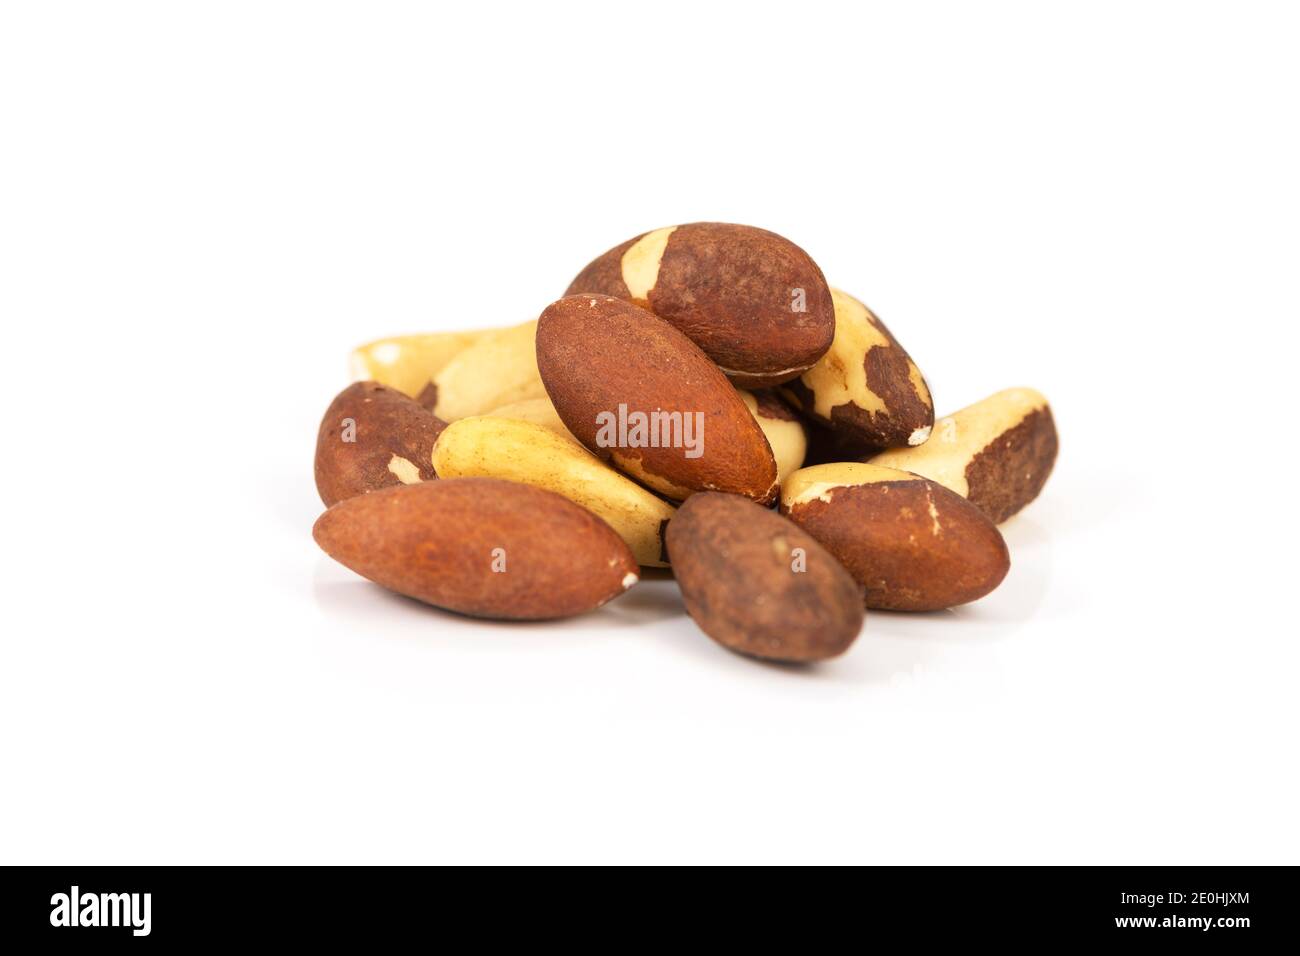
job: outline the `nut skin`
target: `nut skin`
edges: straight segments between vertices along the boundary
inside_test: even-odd
[[[847,650],[860,632],[864,618],[862,590],[842,565],[808,533],[779,515],[738,496],[719,493],[700,493],[688,499],[668,524],[667,547],[688,613],[706,634],[732,651],[776,661],[811,662],[836,656]],[[795,571],[795,549],[802,549],[803,571]]]
[[[914,475],[857,463],[820,466],[799,471],[784,484],[780,511],[823,544],[865,589],[867,608],[903,611],[934,611],[974,601],[994,590],[1009,571],[1010,557],[1001,534],[985,514],[962,497],[936,483]],[[801,482],[810,489],[800,493]]]
[[[716,490],[740,494],[766,504],[774,500],[778,489],[776,463],[766,438],[740,396],[714,364],[677,329],[638,306],[610,296],[582,295],[565,297],[547,307],[538,322],[536,345],[538,370],[553,405],[571,434],[592,452],[656,492],[678,501],[697,491]],[[622,403],[629,415],[659,413],[703,414],[703,448],[700,457],[688,458],[684,447],[601,447],[598,416],[615,414]]]
[[[934,423],[934,407],[927,384],[916,365],[882,321],[865,304],[837,289],[832,289],[836,319],[836,336],[828,352],[808,371],[782,388],[783,395],[814,422],[832,431],[835,441],[851,447],[880,449],[918,444],[926,439]]]
[[[606,523],[559,495],[526,485],[494,478],[458,478],[386,489],[340,502],[322,514],[312,532],[323,551],[358,574],[390,590],[445,609],[472,616],[512,620],[539,620],[566,617],[590,611],[627,590],[637,579],[635,562],[626,545]],[[503,553],[506,571],[492,570]]]
[[[445,424],[402,392],[375,382],[356,382],[340,393],[330,404],[319,426],[314,469],[317,489],[324,504],[328,507],[344,499],[414,480],[429,481],[437,477],[432,464],[432,449]],[[346,428],[356,441],[344,441]],[[354,428],[346,425],[348,419],[355,423]]]
[[[819,267],[805,251],[780,235],[756,227],[725,223],[702,222],[672,227],[649,289],[640,296],[626,282],[623,259],[647,233],[614,247],[582,269],[565,294],[595,293],[626,299],[641,304],[682,331],[725,371],[738,387],[755,390],[791,380],[813,365],[829,347],[834,335],[834,312],[829,287]],[[803,311],[794,311],[794,289],[803,289]]]
[[[929,441],[915,448],[887,450],[870,458],[871,463],[912,472],[936,481],[966,498],[998,524],[1009,519],[1037,497],[1051,474],[1060,443],[1048,400],[1034,389],[1015,388],[1004,390],[938,421]]]

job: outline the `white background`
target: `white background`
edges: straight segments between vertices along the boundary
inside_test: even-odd
[[[0,326],[3,332],[3,657],[0,664],[0,861],[8,863],[341,862],[796,862],[1297,863],[1297,716],[1295,356],[1300,240],[1297,20],[1285,4],[623,4],[226,4],[6,4],[0,18]],[[805,671],[762,665],[725,652],[693,627],[670,580],[646,584],[597,613],[564,624],[503,626],[466,621],[381,592],[322,556],[308,533],[320,509],[310,470],[316,429],[356,343],[390,333],[498,325],[532,319],[594,254],[653,226],[707,219],[761,224],[804,245],[833,280],[878,310],[926,373],[942,413],[1009,385],[1034,385],[1051,397],[1062,436],[1061,459],[1042,499],[1005,527],[1014,565],[1002,589],[971,607],[929,616],[874,613],[848,657]]]

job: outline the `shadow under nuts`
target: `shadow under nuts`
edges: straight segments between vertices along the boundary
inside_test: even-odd
[[[774,233],[750,226],[704,222],[657,229],[614,247],[588,265],[571,283],[565,295],[588,293],[612,296],[639,304],[667,321],[696,343],[739,388],[756,389],[791,380],[814,364],[832,343],[835,321],[829,288],[819,267],[799,246]]]
[[[536,344],[538,371],[554,406],[570,432],[592,452],[658,493],[679,501],[694,492],[711,490],[733,492],[767,504],[775,499],[778,487],[776,464],[766,437],[734,387],[700,349],[671,325],[629,302],[606,296],[581,295],[564,297],[546,308],[538,322]]]
[[[625,543],[605,522],[559,495],[524,484],[490,478],[461,478],[390,488],[339,502],[317,520],[312,534],[325,553],[357,573],[390,590],[448,610],[479,617],[528,620],[566,617],[592,610],[624,592],[638,580],[636,565]]]
[[[314,467],[316,486],[326,507],[347,498],[395,485],[431,480],[436,477],[431,458],[433,444],[446,424],[403,393],[375,382],[357,382],[345,389],[331,403],[319,427]]]
[[[866,607],[905,611],[938,610],[974,601],[995,589],[1009,571],[1009,554],[1002,536],[986,515],[963,498],[935,482],[913,474],[861,463],[834,463],[797,470],[782,486],[781,511],[833,553],[866,590]]]
[[[703,492],[687,499],[667,527],[668,552],[689,614],[706,634],[729,649],[766,659],[795,662],[816,661],[841,654],[855,641],[864,621],[862,589],[839,562],[809,534],[781,516],[738,496]]]

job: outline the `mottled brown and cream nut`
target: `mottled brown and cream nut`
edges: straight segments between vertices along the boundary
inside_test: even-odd
[[[343,390],[330,404],[319,426],[314,469],[317,489],[327,507],[341,500],[398,484],[410,484],[436,478],[431,458],[432,448],[445,423],[403,393],[375,382],[357,382]]]
[[[728,491],[768,504],[777,496],[776,463],[764,434],[736,390],[702,351],[674,327],[632,303],[606,295],[567,296],[548,306],[537,323],[537,363],[551,402],[571,433],[594,454],[658,493],[678,501],[697,491]]]
[[[403,335],[380,339],[358,347],[349,357],[353,381],[375,381],[396,389],[413,398],[417,398],[430,383],[432,378],[459,353],[495,330]]]
[[[490,478],[459,478],[391,488],[340,502],[322,514],[312,532],[321,549],[353,571],[390,590],[445,609],[480,617],[522,620],[559,618],[590,611],[627,590],[638,580],[635,562],[625,543],[606,523],[563,497],[529,485]]]
[[[832,289],[835,318],[835,337],[829,349],[815,365],[782,389],[787,398],[814,420],[830,427],[847,442],[879,448],[921,444],[928,438],[934,421],[934,408],[926,382],[917,367],[879,318],[860,301],[837,289]]]
[[[480,415],[505,404],[546,396],[538,374],[534,341],[537,322],[531,321],[487,335],[455,356],[434,377],[418,400],[447,422],[474,415]]]
[[[484,414],[496,418],[504,418],[529,422],[546,428],[563,437],[575,440],[565,425],[548,397],[542,397],[510,403],[491,410]]]
[[[783,484],[780,510],[832,552],[866,590],[866,607],[905,611],[937,610],[971,602],[994,590],[1009,570],[1009,553],[999,531],[983,512],[943,486],[913,474],[862,463],[834,463],[798,470]]]
[[[754,392],[740,391],[741,397],[759,425],[768,441],[777,465],[778,482],[803,465],[807,447],[807,434],[804,426],[795,413],[770,388]]]
[[[996,523],[1006,521],[1038,496],[1051,473],[1058,450],[1058,436],[1047,398],[1031,388],[1015,388],[1002,391],[938,421],[928,442],[916,448],[888,450],[869,459],[873,464],[909,471],[931,479],[970,500]]]
[[[688,613],[705,633],[728,649],[767,659],[791,662],[810,662],[840,655],[855,641],[864,620],[862,590],[839,562],[809,534],[776,513],[738,496],[703,492],[687,499],[669,524],[667,536],[668,549]]]
[[[442,432],[433,452],[433,463],[441,479],[483,476],[522,482],[560,494],[606,521],[627,543],[639,565],[666,567],[662,533],[676,508],[598,459],[566,432],[564,437],[545,427],[527,421],[489,416],[465,418],[451,424]]]
[[[589,293],[619,297],[647,308],[688,336],[741,388],[758,389],[793,379],[814,364],[830,346],[834,333],[834,316],[829,289],[820,269],[804,250],[777,234],[754,227],[723,223],[695,223],[654,230],[621,244],[590,263],[571,283],[565,295]]]

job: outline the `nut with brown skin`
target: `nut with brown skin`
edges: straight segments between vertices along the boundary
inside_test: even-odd
[[[862,589],[840,563],[808,533],[781,516],[738,496],[703,492],[688,499],[669,523],[666,543],[687,610],[705,634],[734,651],[777,661],[808,662],[840,655],[855,641],[864,621]]]
[[[697,491],[715,490],[736,493],[767,504],[774,500],[778,489],[776,464],[765,436],[736,390],[703,352],[673,326],[629,302],[605,295],[568,296],[548,306],[539,319],[536,342],[538,367],[550,399],[569,431],[592,452],[653,490],[678,501]]]
[[[846,444],[878,448],[918,445],[927,440],[934,422],[934,410],[928,387],[916,365],[877,316],[859,300],[832,288],[836,324],[834,341],[824,356],[798,379],[783,387],[783,395],[815,421],[830,428],[838,440]]]
[[[403,393],[375,382],[357,382],[345,389],[331,402],[319,427],[314,469],[317,489],[326,507],[344,499],[394,485],[427,481],[436,478],[431,458],[433,445],[446,424]]]
[[[492,478],[458,478],[415,485],[405,485],[342,501],[321,515],[312,531],[317,543],[335,560],[385,588],[445,609],[473,616],[517,620],[564,618],[591,610],[624,592],[637,581],[636,565],[626,545],[606,523],[561,496],[531,486]]]
[[[913,474],[862,463],[834,463],[802,469],[787,479],[782,488],[781,512],[813,536],[838,558],[866,590],[866,607],[905,611],[939,610],[976,600],[996,588],[1009,570],[1009,552],[998,530],[983,512],[943,486]]]
[[[827,351],[834,335],[834,313],[829,289],[820,269],[804,250],[775,233],[749,226],[704,222],[657,229],[616,246],[589,264],[571,283],[565,295],[586,293],[601,294],[632,301],[671,323],[699,346],[741,389],[763,388],[793,379],[811,366]]]
[[[1026,387],[1004,390],[938,421],[928,442],[915,448],[888,450],[869,459],[873,464],[912,472],[935,481],[968,499],[998,524],[1008,519],[1037,497],[1051,473],[1058,450],[1058,438],[1051,410],[1044,395]]]

